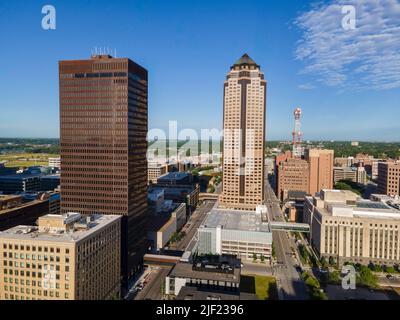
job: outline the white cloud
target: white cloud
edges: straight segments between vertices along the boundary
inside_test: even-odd
[[[305,83],[307,84],[302,84],[298,85],[298,89],[305,90],[310,90],[315,88],[315,86],[309,83]]]
[[[329,86],[348,87],[360,89],[387,89],[400,88],[400,2],[396,0],[332,0],[327,4],[316,4],[307,12],[303,13],[296,18],[294,23],[302,32],[295,54],[296,59],[300,60],[305,64],[302,73],[316,76],[316,81]],[[345,30],[342,26],[343,15],[342,10],[343,5],[353,5],[356,9],[356,29]]]

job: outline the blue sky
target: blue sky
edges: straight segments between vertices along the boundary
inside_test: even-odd
[[[167,129],[169,120],[177,120],[180,128],[222,128],[222,110],[223,82],[231,64],[246,52],[262,67],[268,82],[267,103],[267,140],[290,139],[293,123],[293,110],[297,105],[303,108],[303,130],[305,139],[400,141],[400,5],[397,0],[364,0],[364,5],[359,6],[356,1],[331,0],[315,5],[313,1],[296,0],[268,1],[204,0],[166,1],[144,0],[122,1],[33,1],[0,1],[0,137],[59,137],[58,77],[57,60],[89,58],[93,47],[109,47],[117,50],[117,57],[129,57],[149,70],[149,127]],[[357,11],[357,29],[349,32],[341,28],[341,4],[355,3]],[[47,3],[56,7],[57,30],[44,31],[41,27],[41,9]]]

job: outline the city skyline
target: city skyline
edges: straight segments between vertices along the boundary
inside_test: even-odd
[[[390,22],[395,16],[399,5],[391,0],[374,12],[373,7],[356,7],[360,17],[356,36],[342,41],[353,41],[354,45],[365,46],[359,35],[364,33],[377,39],[387,37],[389,41],[368,45],[372,55],[351,62],[359,66],[356,73],[346,65],[332,66],[326,64],[330,56],[318,51],[309,39],[320,35],[312,33],[320,17],[331,17],[324,31],[332,33],[337,56],[347,58],[346,47],[341,51],[340,29],[332,28],[332,20],[340,26],[342,14],[333,10],[340,1],[326,1],[318,6],[313,6],[314,1],[298,3],[288,2],[277,3],[252,1],[247,8],[253,18],[243,21],[241,28],[229,27],[219,21],[237,20],[241,14],[239,2],[233,2],[227,11],[224,1],[204,4],[173,2],[167,5],[160,2],[145,3],[138,1],[128,5],[122,2],[107,5],[107,16],[90,3],[80,5],[55,1],[53,4],[57,11],[57,29],[46,31],[40,28],[42,3],[33,1],[28,4],[1,4],[3,15],[7,16],[7,24],[0,22],[1,33],[13,32],[15,37],[5,37],[0,67],[8,77],[1,77],[0,84],[4,89],[0,125],[0,137],[59,138],[57,60],[87,58],[95,47],[107,47],[117,50],[117,56],[130,58],[149,68],[149,129],[156,128],[167,129],[169,120],[177,120],[179,129],[221,128],[223,111],[221,83],[226,69],[236,59],[246,52],[263,67],[270,85],[266,140],[290,140],[293,107],[300,106],[303,110],[303,122],[304,140],[400,141],[397,120],[400,112],[395,103],[400,97],[398,78],[376,59],[377,53],[394,61],[393,68],[397,66],[396,44],[389,46],[399,34],[384,28],[374,29],[374,13],[377,19],[388,17]],[[365,70],[365,59],[369,59],[374,70]],[[135,39],[125,41],[130,31],[135,31]],[[24,95],[17,94],[21,84],[30,83],[24,87]],[[112,21],[99,26],[96,21]],[[25,116],[15,118],[15,110]],[[306,52],[315,52],[314,57],[308,57]],[[33,60],[24,58],[28,51]],[[364,30],[367,20],[371,30]],[[371,91],[364,89],[370,84]],[[237,41],[246,36],[246,41]],[[326,69],[317,69],[325,64]],[[335,68],[341,72],[335,75]]]
[[[278,1],[176,0],[55,1],[45,5],[34,0],[26,4],[0,2],[0,33],[4,47],[0,61],[2,95],[0,125],[0,300],[95,300],[158,301],[156,307],[145,305],[147,315],[251,316],[246,301],[400,300],[400,131],[398,102],[400,98],[400,0],[286,0]],[[214,301],[196,307],[167,305],[190,301]]]

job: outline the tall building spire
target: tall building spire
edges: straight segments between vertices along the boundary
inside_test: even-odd
[[[234,63],[233,67],[236,66],[246,66],[244,65],[250,66],[254,66],[258,68],[259,68],[259,65],[246,53],[244,54],[243,54],[241,58]]]

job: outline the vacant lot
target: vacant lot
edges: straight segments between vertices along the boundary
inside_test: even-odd
[[[254,275],[242,275],[240,285],[240,291],[246,293],[256,294],[259,300],[278,300],[276,281],[274,277]]]
[[[41,165],[48,165],[48,158],[54,157],[58,157],[60,156],[55,154],[35,153],[15,153],[13,154],[8,154],[0,155],[0,162],[4,163],[6,167],[12,167],[25,168],[30,166]]]

